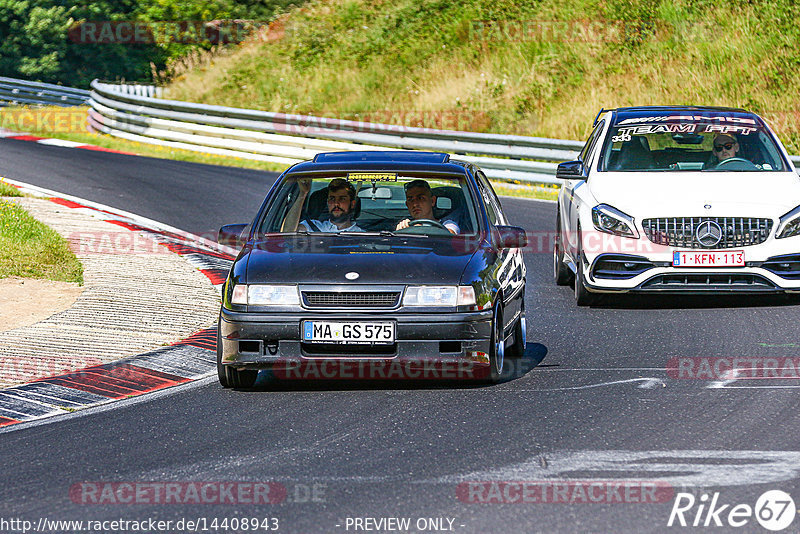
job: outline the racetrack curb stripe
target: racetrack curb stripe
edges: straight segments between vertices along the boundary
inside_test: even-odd
[[[89,368],[55,378],[44,379],[39,382],[46,382],[101,395],[110,398],[120,398],[142,394],[187,382],[189,379],[129,364],[109,364]]]
[[[14,135],[5,134],[0,136],[2,138],[23,141],[35,142],[46,145],[53,146],[58,146],[64,148],[75,148],[94,151],[106,152],[125,155],[138,156],[138,154],[112,149],[90,144],[86,144],[61,140],[56,138],[47,138],[29,134],[21,133],[14,133]]]
[[[127,398],[139,396],[197,380],[213,374],[215,366],[215,337],[213,343],[208,342],[209,332],[215,328],[202,330],[175,345],[116,362],[91,367],[77,371],[46,378],[0,391],[0,427],[10,427],[18,423],[34,421]]]
[[[0,426],[4,431],[16,424],[45,418],[130,397],[138,396],[183,384],[207,377],[216,372],[216,326],[202,329],[169,346],[115,362],[91,367],[60,375],[42,378],[29,383],[0,390]],[[216,285],[224,282],[234,255],[228,252],[229,248],[217,246],[218,251],[210,247],[216,244],[202,238],[132,214],[106,206],[22,183],[5,181],[14,187],[48,199],[67,208],[89,210],[106,222],[117,225],[132,231],[142,232],[186,260]]]
[[[184,345],[188,345],[212,351],[216,351],[216,328],[209,328],[200,331],[179,342],[172,344],[175,346]]]
[[[138,154],[107,148],[94,145],[86,144],[81,145],[73,147],[75,148],[96,151],[113,153],[117,154],[138,156]]]
[[[53,197],[49,199],[50,201],[63,206],[71,208],[88,208],[88,206],[84,206],[75,202],[69,200]]]
[[[42,137],[26,134],[21,135],[9,136],[4,137],[7,139],[11,139],[25,141],[32,141],[36,142],[48,139]]]

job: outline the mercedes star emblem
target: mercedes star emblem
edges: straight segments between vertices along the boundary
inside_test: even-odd
[[[722,229],[715,221],[704,221],[699,226],[696,232],[696,239],[701,245],[708,248],[716,246],[720,241],[722,237]]]

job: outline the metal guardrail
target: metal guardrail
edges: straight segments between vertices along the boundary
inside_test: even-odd
[[[86,105],[89,99],[90,91],[52,84],[26,81],[12,78],[0,77],[0,106],[9,105],[44,105],[73,106]]]
[[[94,80],[89,91],[50,84],[0,77],[0,103],[74,106],[90,104],[88,123],[95,130],[111,135],[140,142],[289,165],[312,157],[321,151],[376,150],[430,150],[447,152],[481,167],[490,178],[508,181],[545,184],[561,183],[555,177],[556,162],[574,159],[584,143],[580,141],[432,129],[260,111],[163,99],[161,87],[139,84],[112,84]],[[792,162],[800,169],[800,156],[790,156]]]
[[[433,129],[278,113],[160,99],[131,91],[128,86],[113,85],[95,81],[92,85],[89,122],[92,127],[102,132],[137,141],[193,150],[200,148],[207,152],[285,164],[290,164],[307,159],[322,151],[363,150],[367,144],[370,149],[385,150],[399,149],[447,151],[481,167],[489,178],[508,181],[545,184],[561,183],[555,178],[556,162],[575,159],[584,142],[578,141]],[[791,156],[793,162],[800,167],[800,156]]]
[[[195,150],[201,147],[206,152],[285,164],[290,164],[311,158],[320,151],[364,150],[366,144],[370,149],[385,150],[401,149],[441,151],[456,154],[458,158],[478,164],[490,178],[531,183],[557,184],[554,162],[574,159],[583,142],[530,137],[440,130],[277,113],[183,102],[133,94],[117,85],[94,81],[91,86],[89,124],[98,131],[137,141]]]

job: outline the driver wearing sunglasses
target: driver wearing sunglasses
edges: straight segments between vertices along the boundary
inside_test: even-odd
[[[719,134],[714,138],[713,147],[713,155],[719,163],[734,157],[742,157],[738,155],[740,147],[736,138],[731,134]]]

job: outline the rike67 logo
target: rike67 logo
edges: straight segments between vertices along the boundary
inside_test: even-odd
[[[720,492],[715,492],[711,497],[704,493],[697,499],[694,494],[681,492],[677,494],[666,526],[719,527],[726,526],[736,528],[742,527],[750,523],[753,518],[764,528],[771,531],[782,531],[791,525],[797,512],[795,502],[789,494],[780,490],[770,490],[762,494],[756,501],[754,506],[742,503],[738,504],[723,503],[720,499]]]

